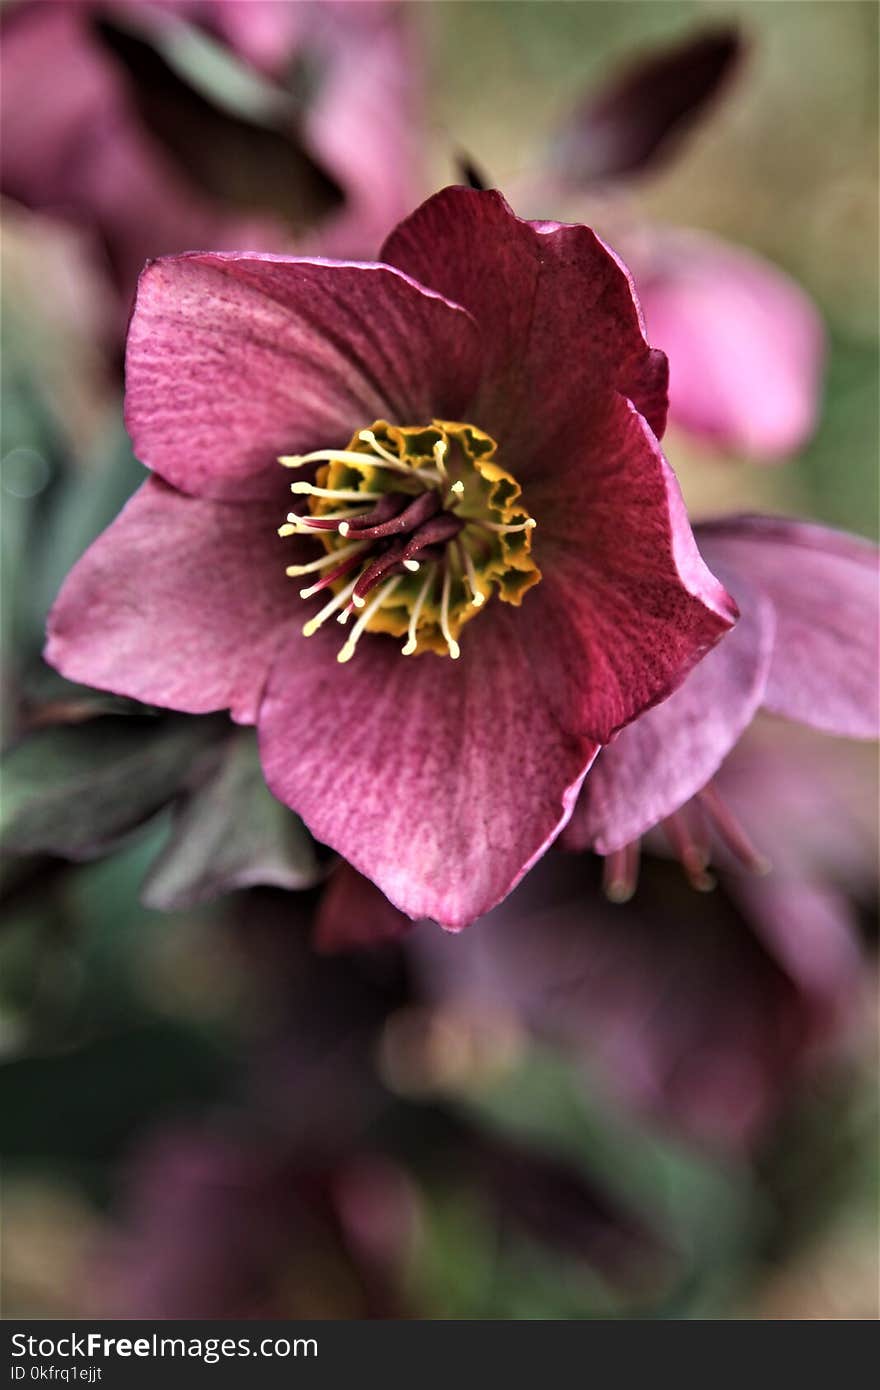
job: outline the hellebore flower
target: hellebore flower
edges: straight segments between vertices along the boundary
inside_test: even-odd
[[[767,462],[786,457],[802,446],[816,427],[826,340],[821,318],[805,292],[776,267],[744,249],[695,231],[655,225],[635,215],[627,203],[631,181],[677,148],[683,133],[696,125],[733,75],[743,49],[736,29],[722,28],[699,32],[676,45],[635,60],[598,91],[582,100],[556,133],[539,186],[544,207],[553,193],[568,206],[588,206],[589,216],[622,254],[635,280],[651,341],[666,351],[670,364],[670,423],[717,448]]]
[[[817,525],[778,518],[748,516],[701,524],[695,530],[702,553],[735,596],[742,615],[735,632],[695,670],[675,694],[633,724],[601,754],[565,834],[569,849],[593,848],[608,857],[608,883],[613,896],[627,896],[634,888],[639,838],[660,822],[697,883],[705,880],[709,854],[707,832],[710,825],[740,860],[759,869],[763,858],[752,849],[746,833],[730,815],[711,779],[760,708],[829,734],[868,739],[878,736],[878,554],[870,542]]]
[[[461,927],[504,895],[560,831],[600,743],[674,688],[735,620],[735,608],[696,551],[677,486],[652,431],[663,427],[665,360],[645,343],[630,281],[621,265],[587,227],[520,221],[497,193],[456,188],[432,197],[390,236],[381,265],[194,252],[156,262],[143,273],[127,346],[127,420],[137,456],[156,472],[70,574],[50,618],[47,658],[68,677],[195,714],[230,707],[235,720],[257,723],[269,788],[408,913]],[[306,578],[304,610],[285,572]]]
[[[284,250],[326,232],[335,254],[373,255],[382,238],[412,203],[414,88],[402,15],[384,5],[237,3],[233,0],[130,0],[126,5],[89,0],[81,4],[19,4],[4,10],[2,67],[3,193],[29,207],[85,228],[94,240],[96,257],[108,267],[127,315],[138,274],[148,257],[203,246]],[[182,62],[196,34],[192,24],[223,41],[225,65],[242,60],[234,76],[238,107],[208,98]]]

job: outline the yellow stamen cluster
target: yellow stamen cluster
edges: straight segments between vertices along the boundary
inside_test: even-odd
[[[400,427],[380,420],[356,433],[346,448],[280,458],[286,468],[314,468],[314,481],[294,481],[291,492],[307,500],[307,511],[295,509],[280,529],[280,535],[309,534],[322,542],[326,552],[312,562],[288,567],[290,576],[314,575],[314,581],[299,592],[304,599],[324,590],[330,599],[303,627],[309,636],[332,616],[345,625],[353,612],[359,614],[337,660],[349,661],[364,631],[406,638],[402,650],[406,656],[429,651],[458,658],[462,628],[484,608],[491,595],[516,606],[541,576],[530,552],[535,522],[524,507],[519,483],[495,461],[497,446],[489,436],[470,424],[433,420],[429,425]],[[394,561],[385,572],[382,561]]]

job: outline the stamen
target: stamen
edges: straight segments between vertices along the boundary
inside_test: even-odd
[[[348,601],[357,580],[355,579],[330,600],[317,614],[304,625],[302,631],[304,636],[309,637],[315,633],[326,620],[344,604]]]
[[[357,502],[361,501],[378,501],[384,494],[380,492],[362,491],[351,489],[329,489],[317,486],[304,481],[298,481],[291,484],[291,492],[298,495],[306,495],[319,497],[337,501]]]
[[[393,578],[379,590],[372,602],[368,604],[352,631],[349,637],[337,655],[337,662],[343,664],[349,661],[354,654],[357,643],[367,624],[375,611],[389,598],[401,581],[402,576],[398,575]]]
[[[680,810],[673,813],[661,822],[663,828],[675,853],[681,862],[691,886],[698,891],[705,892],[712,891],[716,885],[715,879],[707,870],[707,861],[704,850],[694,841],[687,820]]]
[[[465,524],[474,525],[501,534],[507,534],[535,529],[537,522],[529,516],[524,522],[516,524],[504,524],[468,517]]]
[[[417,651],[417,630],[422,609],[426,600],[427,596],[436,576],[436,564],[431,564],[423,585],[416,600],[412,610],[409,623],[406,643],[401,650],[403,655],[411,655]]]
[[[402,562],[404,567],[411,572],[418,572],[421,566],[419,561],[411,559],[404,559]]]
[[[603,890],[608,900],[613,903],[620,904],[627,902],[633,897],[637,886],[640,857],[640,842],[636,840],[609,854],[603,861]]]
[[[771,862],[757,851],[744,830],[721,798],[711,781],[697,795],[696,800],[705,809],[713,825],[733,855],[751,872],[763,876],[769,873],[772,867]]]
[[[447,442],[441,439],[437,441],[433,447],[433,454],[438,473],[443,481],[448,481],[448,472],[445,462],[445,457],[448,447]]]
[[[412,469],[386,452],[372,435],[367,441],[377,451],[381,460],[368,454],[343,450],[323,450],[300,456],[282,456],[278,460],[284,467],[297,468],[316,463],[337,463],[355,467],[365,467],[388,468],[407,474],[412,473]],[[371,432],[366,431],[361,433],[361,439]]]
[[[347,546],[340,547],[309,563],[300,565],[291,565],[286,568],[286,574],[290,577],[295,577],[320,571],[346,558],[367,548],[366,544],[361,542],[353,542]]]
[[[459,479],[451,485],[450,491],[457,496],[460,496],[464,494],[465,489],[463,481]]]
[[[381,444],[372,430],[364,429],[359,432],[359,438],[370,445],[381,458],[397,466],[405,469],[405,471],[411,471],[407,465],[403,465],[399,459],[389,452],[385,446]]]
[[[299,590],[301,598],[306,599],[328,587],[362,564],[362,558],[360,552],[351,555],[328,574],[309,587]]]
[[[447,644],[450,657],[454,660],[460,657],[460,648],[458,643],[452,635],[449,626],[449,604],[451,580],[451,571],[448,563],[444,570],[441,598],[440,623],[441,632]]]
[[[428,479],[437,482],[443,481],[440,474],[415,464],[408,464],[404,463],[387,450],[376,437],[371,430],[359,431],[359,437],[373,448],[381,458],[381,463],[367,455],[359,455],[360,459],[377,467],[387,467],[411,477],[416,477],[421,480]]]
[[[466,582],[472,594],[471,605],[476,608],[483,606],[486,597],[479,588],[475,569],[472,557],[466,546],[457,541],[456,547],[464,566]]]

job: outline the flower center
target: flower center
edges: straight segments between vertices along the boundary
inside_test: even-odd
[[[433,420],[429,425],[400,427],[381,421],[358,431],[344,450],[327,449],[278,459],[286,468],[317,466],[314,482],[294,481],[291,492],[308,500],[308,513],[291,512],[278,532],[282,536],[309,534],[322,542],[325,552],[311,563],[287,567],[288,576],[315,575],[314,581],[299,592],[304,600],[326,591],[333,596],[302,628],[308,637],[333,615],[342,626],[358,615],[336,659],[348,662],[365,630],[405,638],[404,656],[430,651],[457,659],[461,630],[495,594],[502,601],[519,606],[526,591],[542,577],[531,555],[531,534],[536,524],[525,509],[517,481],[495,462],[496,441],[470,424]]]

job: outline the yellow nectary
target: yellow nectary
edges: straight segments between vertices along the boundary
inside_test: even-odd
[[[308,635],[333,614],[344,624],[354,612],[359,615],[338,659],[348,660],[364,630],[405,637],[404,654],[430,651],[457,658],[459,633],[495,593],[502,601],[519,605],[525,592],[542,577],[531,555],[531,534],[535,524],[523,504],[519,483],[495,461],[496,442],[471,424],[434,420],[429,425],[399,427],[380,420],[356,433],[346,448],[280,459],[288,467],[319,464],[314,483],[295,482],[291,491],[308,496],[308,515],[291,514],[281,534],[310,533],[323,541],[326,555],[306,566],[291,566],[287,573],[319,575],[302,597],[326,589],[334,597],[303,629]]]

